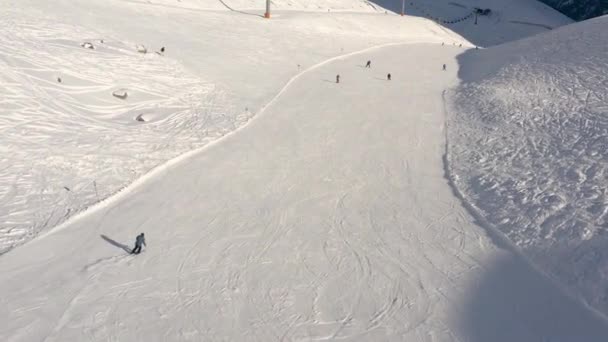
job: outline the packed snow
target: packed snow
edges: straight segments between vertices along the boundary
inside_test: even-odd
[[[442,158],[446,145],[441,91],[456,84],[456,68],[444,72],[438,67],[446,60],[451,66],[462,49],[434,44],[409,44],[378,49],[328,61],[299,75],[248,125],[182,162],[164,168],[136,187],[75,221],[0,257],[0,272],[9,280],[0,284],[2,300],[0,339],[17,341],[116,340],[185,341],[190,340],[273,341],[277,340],[430,341],[570,341],[580,337],[586,341],[602,341],[608,334],[608,325],[556,287],[508,249],[498,248],[462,207],[444,177]],[[137,233],[146,232],[147,248],[136,257],[126,253]],[[362,65],[367,59],[373,62],[369,70]],[[342,75],[339,85],[333,80],[336,73]],[[385,79],[389,70],[393,80]]]
[[[121,1],[83,3],[67,1],[21,1],[0,12],[0,76],[6,86],[0,89],[0,133],[0,254],[31,239],[36,235],[115,193],[155,167],[185,152],[201,147],[246,123],[290,78],[314,64],[329,58],[372,46],[405,40],[436,41],[444,39],[451,44],[467,43],[457,34],[436,35],[439,26],[422,19],[401,20],[398,16],[349,14],[323,15],[312,13],[305,16],[286,13],[272,21],[228,11],[201,12]],[[236,21],[243,22],[240,26],[231,25]]]
[[[426,20],[408,20],[385,14],[378,4],[390,7],[383,1],[338,0],[322,4],[334,10],[359,11],[363,13],[325,13],[311,2],[275,1],[272,5],[279,9],[310,10],[314,8],[321,12],[295,16],[293,12],[278,12],[270,22],[259,21],[260,1],[180,1],[160,0],[144,2],[121,0],[87,3],[65,0],[52,2],[28,0],[4,5],[0,23],[0,75],[7,85],[1,89],[0,111],[11,114],[0,121],[0,148],[4,157],[0,161],[0,255],[115,193],[155,167],[185,152],[201,147],[246,123],[290,77],[323,59],[376,45],[416,38],[420,41],[441,41],[449,45],[470,46],[461,37]],[[511,7],[493,3],[495,22],[443,24],[471,40],[479,35],[481,27],[489,31],[482,42],[493,44],[535,33],[538,27],[506,27],[503,17],[522,19]],[[466,5],[456,6],[451,2],[439,2],[420,13],[456,17],[471,12],[476,2],[462,1]],[[544,16],[534,10],[536,2],[523,2],[520,12],[554,26],[568,22],[554,12]],[[411,2],[412,15],[426,4]],[[233,26],[236,17],[243,25]]]
[[[608,56],[608,17],[602,17],[484,51],[471,51],[459,58],[461,65],[460,77],[467,81],[450,95],[453,107],[450,123],[450,166],[458,187],[483,216],[526,253],[539,267],[604,314],[608,314],[608,191]]]
[[[266,6],[266,0],[252,0],[144,0],[123,0],[151,5],[176,8],[203,10],[229,10],[246,13],[251,10],[256,10],[258,11],[248,13],[259,15],[265,13],[258,10],[265,10]],[[385,12],[384,8],[373,5],[373,1],[361,0],[325,0],[321,1],[301,0],[272,0],[271,5],[272,11],[276,10],[285,11],[289,10],[298,11],[324,11],[373,12]]]
[[[1,0],[0,77],[3,81],[0,126],[0,224],[1,251],[12,250],[0,256],[0,340],[5,341],[292,341],[606,341],[608,322],[540,271],[470,206],[463,188],[455,156],[466,156],[467,151],[454,149],[447,137],[462,131],[452,120],[460,114],[458,98],[473,82],[450,92],[463,79],[492,75],[512,51],[515,63],[524,60],[513,46],[476,50],[474,45],[494,45],[567,24],[569,20],[535,1],[466,1],[410,2],[412,16],[397,16],[394,2],[349,0],[322,1],[276,0],[272,20],[262,19],[263,4],[247,0],[130,0],[86,1]],[[129,255],[135,236],[145,231],[147,244],[140,256]],[[476,6],[495,10],[475,25],[469,14]]]

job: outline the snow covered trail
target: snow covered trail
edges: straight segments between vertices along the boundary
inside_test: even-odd
[[[0,1],[0,39],[0,79],[4,81],[0,93],[0,255],[28,241],[114,194],[168,160],[201,147],[242,126],[269,101],[286,82],[298,73],[331,57],[391,42],[440,42],[468,45],[463,38],[425,19],[372,13],[273,12],[273,20],[221,10],[210,11],[168,7],[125,1],[22,0],[18,2]],[[219,3],[215,0],[167,2],[175,5]],[[112,92],[128,89],[128,98],[116,98]],[[143,45],[151,53],[140,54]],[[355,0],[338,0],[344,5]],[[157,54],[162,47],[166,47],[166,53]],[[86,41],[92,49],[81,47]]]
[[[608,327],[507,251],[497,249],[461,206],[444,178],[442,160],[445,147],[441,91],[456,83],[456,70],[441,71],[441,63],[452,61],[460,49],[435,45],[409,45],[382,49],[359,56],[337,60],[302,75],[264,112],[243,129],[139,187],[127,197],[74,222],[65,228],[0,257],[0,322],[1,341],[137,341],[278,341],[282,340],[439,341],[601,341],[608,335]],[[124,249],[141,230],[147,234],[148,249],[136,258],[125,254]],[[334,83],[336,73],[342,75],[340,84]],[[373,68],[362,67],[369,58]]]

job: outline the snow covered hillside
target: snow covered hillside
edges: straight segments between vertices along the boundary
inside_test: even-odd
[[[324,1],[276,0],[279,7],[291,4],[293,10],[275,11],[271,20],[261,19],[261,6],[246,8],[251,1],[85,0],[0,0],[0,78],[7,88],[0,88],[0,216],[3,249],[30,240],[0,256],[0,341],[422,341],[427,342],[604,341],[608,338],[608,322],[563,291],[553,280],[536,271],[511,245],[495,240],[471,216],[446,179],[445,158],[447,132],[444,93],[458,84],[458,56],[473,45],[460,35],[429,19],[386,13],[371,2],[336,0],[328,12]],[[539,26],[505,24],[505,11],[480,22],[473,32],[460,21],[460,33],[495,43],[538,32]],[[134,236],[145,231],[147,244],[140,255],[130,255]],[[457,18],[464,4],[433,8],[429,15],[445,14]],[[470,50],[481,62],[467,65],[489,71],[484,50]],[[522,13],[537,3],[520,0]]]
[[[0,88],[0,236],[0,254],[30,239],[42,230],[56,225],[92,204],[113,194],[153,168],[176,156],[204,145],[243,125],[293,76],[314,64],[329,58],[372,46],[405,40],[465,43],[461,37],[446,32],[439,37],[440,27],[426,20],[384,15],[334,14],[278,14],[273,21],[229,11],[199,11],[120,0],[97,2],[49,1],[31,0],[14,3],[3,1],[0,17],[0,76],[4,86]],[[115,91],[126,91],[126,98],[112,96]],[[137,52],[145,47],[149,53]]]
[[[374,6],[372,2],[365,0],[271,0],[272,11],[276,10],[283,11],[289,10],[302,11],[323,11],[321,12],[334,11],[365,12],[383,12],[386,10],[378,6]],[[235,11],[265,10],[266,0],[148,0],[140,2],[152,5],[177,8],[204,10],[231,10]],[[136,2],[138,0],[123,0]],[[259,11],[255,14],[261,13]]]
[[[386,14],[377,4],[390,5],[381,1],[337,0],[329,2],[275,0],[273,9],[293,9],[288,12],[274,12],[272,21],[259,20],[264,8],[259,1],[165,0],[144,1],[118,0],[85,2],[65,0],[52,1],[26,0],[15,2],[2,0],[0,18],[0,77],[6,86],[0,89],[0,153],[0,254],[30,239],[43,230],[56,225],[93,204],[113,194],[153,168],[178,155],[200,147],[243,125],[292,77],[308,67],[325,59],[375,45],[404,41],[432,41],[467,46],[461,37],[430,21]],[[473,37],[487,31],[484,42],[495,43],[538,32],[539,27],[524,25],[515,30],[500,20],[480,21],[478,26],[455,25],[462,34]],[[470,12],[475,2],[467,2],[465,8],[441,1],[442,7],[428,9],[423,13],[455,17]],[[541,19],[557,26],[563,19],[551,12]],[[535,1],[521,2],[520,13],[537,13],[527,10]],[[300,16],[295,11],[318,10]],[[493,19],[504,17],[500,9]],[[364,13],[333,13],[339,10]],[[332,13],[325,12],[331,4]]]
[[[530,0],[435,0],[431,1],[419,0],[406,0],[405,12],[410,15],[428,18],[439,23],[448,29],[459,34],[475,45],[482,46],[489,46],[511,41],[547,31],[572,22],[572,20],[538,1]],[[370,2],[386,7],[397,13],[401,12],[402,1],[397,0],[370,0]],[[489,14],[475,16],[475,8],[489,10]]]
[[[547,34],[489,49],[468,52],[458,59],[461,65],[460,77],[466,82],[450,96],[452,104],[449,134],[450,150],[449,160],[454,179],[468,201],[472,202],[484,217],[513,241],[541,268],[601,312],[608,314],[608,161],[608,29],[608,16],[568,26]]]
[[[430,43],[385,47],[327,61],[298,75],[273,101],[246,126],[187,159],[159,170],[135,187],[71,222],[0,257],[0,322],[0,341],[317,341],[321,340],[450,342],[577,341],[602,342],[608,335],[608,325],[562,292],[507,249],[498,248],[467,213],[444,178],[445,125],[441,92],[457,83],[456,68],[441,71],[442,62],[453,66],[461,48]],[[144,231],[148,242],[142,255],[127,255],[133,236]],[[363,66],[368,59],[373,62],[369,70]],[[337,85],[335,74],[343,76]]]

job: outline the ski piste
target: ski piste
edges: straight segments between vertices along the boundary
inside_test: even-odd
[[[223,10],[218,1],[158,0],[146,3],[121,0],[79,3],[27,0],[5,5],[0,13],[0,77],[9,81],[0,90],[1,100],[0,149],[10,147],[1,159],[0,184],[11,184],[0,200],[0,222],[15,222],[7,239],[18,246],[0,257],[0,322],[0,341],[217,341],[291,341],[330,340],[369,341],[606,341],[606,321],[564,290],[559,282],[540,273],[517,248],[503,243],[467,209],[445,176],[452,173],[447,136],[454,133],[453,108],[442,100],[461,84],[474,93],[476,103],[492,100],[477,117],[517,119],[530,111],[514,111],[514,104],[542,107],[548,95],[543,86],[549,79],[562,94],[560,72],[536,78],[536,98],[509,102],[530,86],[511,88],[508,70],[519,70],[526,57],[522,42],[504,43],[539,34],[533,50],[547,51],[544,36],[565,55],[573,43],[558,27],[571,21],[531,1],[437,2],[415,3],[404,18],[390,11],[390,2],[278,0],[270,20],[252,0],[225,1],[234,11]],[[133,237],[144,231],[153,248],[136,258],[121,254],[132,249]],[[509,68],[473,85],[463,83],[471,70],[482,72],[501,66]],[[601,87],[592,92],[573,92],[584,101],[565,100],[596,110]],[[492,9],[496,16],[480,17],[477,26],[469,15],[474,5]],[[460,138],[484,141],[482,148],[497,142],[466,130]],[[468,160],[485,165],[481,172],[492,170],[491,159],[472,155]],[[566,65],[581,71],[603,58],[593,58],[582,64],[572,61]],[[490,138],[500,136],[499,123],[483,125]],[[602,30],[587,27],[577,41],[589,45],[588,35]],[[451,25],[428,19],[416,7],[445,21],[466,20]],[[572,171],[563,174],[578,181],[593,174]],[[484,189],[505,190],[502,183],[483,182]],[[537,198],[559,204],[559,198],[544,193]],[[162,57],[152,52],[167,47]],[[523,145],[532,140],[511,138]],[[523,78],[534,70],[515,73]],[[515,201],[520,193],[506,193]],[[470,174],[457,174],[466,182]]]

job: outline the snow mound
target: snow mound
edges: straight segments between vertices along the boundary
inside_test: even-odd
[[[466,81],[451,94],[450,146],[449,161],[454,180],[464,195],[486,218],[524,251],[536,264],[604,314],[608,314],[608,211],[608,65],[608,16],[564,27],[549,33],[486,50],[473,50],[462,56],[460,77]]]

